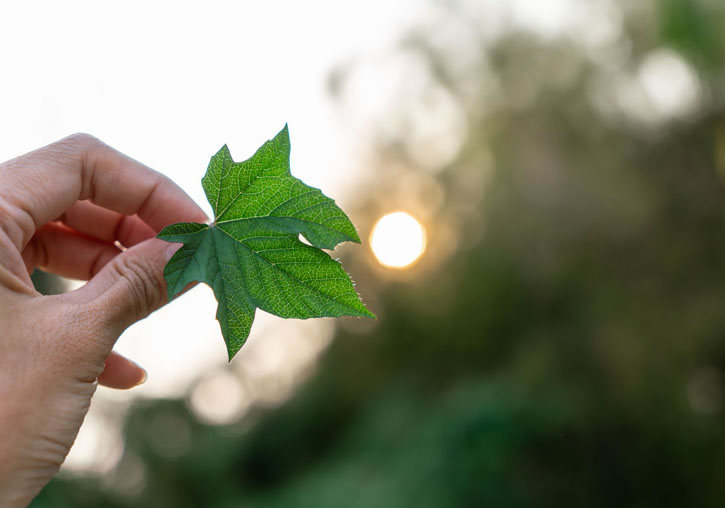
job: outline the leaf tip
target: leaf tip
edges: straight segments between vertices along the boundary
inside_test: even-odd
[[[377,320],[377,316],[372,312],[369,309],[365,308],[365,315],[361,317],[365,317]]]
[[[232,360],[241,349],[246,342],[246,337],[241,339],[238,337],[233,335],[229,337],[222,331],[223,338],[224,338],[228,355],[228,362],[231,362]]]
[[[354,314],[349,314],[355,317],[359,317],[377,319],[377,316],[371,311],[367,307],[363,302],[360,296],[357,294],[357,305],[355,305],[355,310]]]
[[[232,348],[234,347],[227,346],[228,359],[228,363],[231,363],[232,360],[241,348],[241,346],[237,348]]]
[[[350,236],[350,241],[354,243],[360,244],[362,243],[358,232],[357,233],[357,229],[353,227],[353,231],[351,235]]]
[[[281,143],[284,148],[288,151],[290,150],[290,146],[291,144],[289,134],[289,128],[286,122],[284,126],[273,139],[272,141]]]
[[[231,158],[231,153],[229,148],[227,144],[226,143],[222,145],[222,147],[212,156],[212,160],[219,157],[226,158]]]

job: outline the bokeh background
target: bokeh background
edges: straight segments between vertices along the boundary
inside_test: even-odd
[[[248,343],[230,365],[215,320],[212,292],[201,286],[125,332],[117,348],[149,369],[148,383],[127,393],[100,388],[66,465],[32,507],[231,507],[723,506],[725,492],[725,3],[717,0],[491,0],[331,2],[31,3],[0,7],[0,127],[2,160],[76,131],[87,131],[172,177],[206,207],[199,183],[209,157],[225,141],[239,161],[289,121],[293,146],[292,172],[334,197],[356,222],[364,244],[335,250],[378,319],[287,321],[260,314]],[[36,273],[37,287],[62,292],[80,284]]]

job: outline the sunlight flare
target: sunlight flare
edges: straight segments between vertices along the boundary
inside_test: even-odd
[[[371,248],[377,260],[386,267],[401,269],[409,267],[419,259],[426,249],[426,238],[425,229],[419,221],[406,212],[398,211],[384,215],[379,219],[373,228],[370,241]]]

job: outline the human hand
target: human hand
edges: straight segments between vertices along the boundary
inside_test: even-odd
[[[163,268],[179,244],[169,244],[153,237],[167,224],[182,221],[206,222],[205,213],[179,188],[168,179],[87,135],[75,135],[0,165],[0,507],[26,506],[59,469],[76,437],[98,383],[115,388],[131,388],[146,379],[144,370],[111,350],[122,331],[167,302]],[[35,266],[71,278],[90,281],[79,289],[63,295],[41,296],[34,288],[29,275]],[[129,249],[123,251],[115,245],[116,241]]]

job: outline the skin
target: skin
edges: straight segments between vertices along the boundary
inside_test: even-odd
[[[144,382],[147,373],[131,361],[111,351],[117,339],[126,328],[166,303],[166,290],[162,267],[179,246],[153,238],[167,224],[183,221],[207,222],[204,212],[172,181],[86,134],[77,134],[0,165],[0,507],[26,506],[58,471],[75,439],[98,384],[125,390]],[[75,279],[89,280],[82,288],[62,295],[42,296],[34,288],[29,275],[35,267]]]

